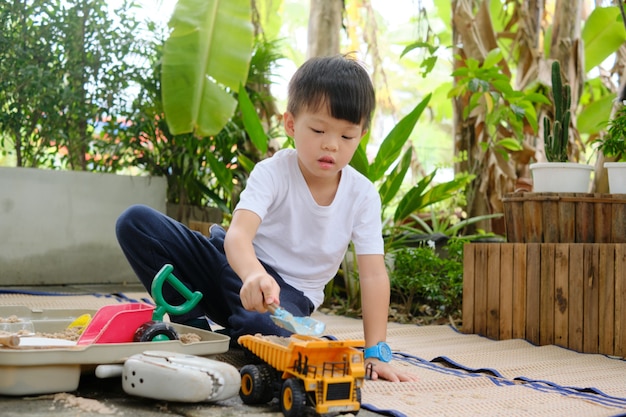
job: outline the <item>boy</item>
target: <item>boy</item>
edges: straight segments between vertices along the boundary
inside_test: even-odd
[[[361,284],[366,362],[373,364],[372,379],[382,378],[392,381],[409,381],[417,378],[389,365],[389,349],[385,342],[390,290],[384,259],[379,195],[371,182],[348,165],[362,138],[368,130],[375,105],[375,94],[369,75],[357,61],[341,56],[310,59],[297,70],[289,84],[287,111],[284,115],[285,131],[295,141],[295,149],[285,149],[257,164],[250,176],[235,210],[227,234],[220,226],[213,226],[208,239],[150,208],[134,205],[119,217],[116,230],[121,247],[144,286],[149,289],[154,275],[166,262],[174,265],[174,274],[189,287],[205,294],[199,306],[188,315],[171,317],[172,321],[208,328],[205,316],[224,327],[235,341],[240,335],[258,333],[288,336],[289,332],[274,325],[266,309],[269,304],[278,304],[296,316],[309,316],[323,301],[325,284],[335,276],[350,241],[354,241]],[[184,302],[175,291],[165,287],[164,295],[172,305]]]

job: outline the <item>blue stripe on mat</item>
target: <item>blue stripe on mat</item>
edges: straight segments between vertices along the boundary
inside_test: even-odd
[[[380,409],[371,404],[363,403],[362,403],[360,407],[369,411],[373,412],[387,416],[396,417],[408,417],[407,415],[396,410],[394,410]]]
[[[604,393],[600,389],[590,388],[566,387],[549,381],[535,380],[528,378],[520,377],[510,380],[504,377],[501,373],[494,369],[486,368],[473,369],[458,363],[444,356],[434,358],[431,362],[409,354],[396,352],[393,356],[397,359],[411,364],[417,366],[434,370],[439,372],[461,377],[488,377],[495,385],[515,385],[515,381],[523,381],[526,383],[518,386],[526,387],[544,392],[551,392],[563,395],[577,398],[607,406],[613,407],[626,408],[626,398],[611,396]],[[445,363],[456,368],[447,368],[437,365],[438,362]]]

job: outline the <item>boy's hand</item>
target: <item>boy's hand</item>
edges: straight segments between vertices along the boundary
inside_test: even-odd
[[[279,299],[280,287],[273,277],[265,272],[261,274],[253,275],[248,277],[244,280],[240,292],[240,296],[243,307],[247,310],[252,311],[256,311],[263,313],[267,311],[267,305],[272,303],[279,304]]]
[[[390,365],[390,363],[386,363],[374,358],[365,359],[366,371],[366,376],[370,376],[368,369],[370,363],[372,367],[371,380],[383,379],[392,382],[412,382],[420,380],[416,375],[403,371]]]

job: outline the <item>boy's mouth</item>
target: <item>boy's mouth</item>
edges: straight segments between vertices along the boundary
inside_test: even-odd
[[[318,162],[322,168],[329,168],[333,166],[334,166],[335,162],[333,158],[328,156],[325,156],[318,159]]]
[[[321,163],[334,164],[335,162],[333,158],[331,157],[326,156],[318,159],[319,162]]]

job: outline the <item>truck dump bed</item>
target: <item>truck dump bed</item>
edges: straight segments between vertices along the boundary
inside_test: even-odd
[[[241,337],[237,340],[244,347],[274,368],[280,371],[284,371],[293,368],[295,362],[306,357],[308,367],[318,366],[321,370],[324,363],[354,362],[347,356],[356,352],[361,353],[351,348],[364,346],[364,340],[331,340],[294,334],[289,338],[271,336],[247,335]],[[364,377],[364,368],[362,375],[352,375],[356,377]]]

